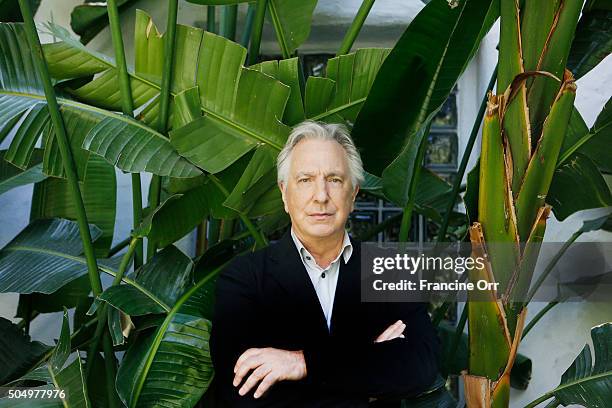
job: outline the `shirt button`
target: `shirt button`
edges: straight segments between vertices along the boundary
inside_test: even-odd
[[[321,275],[321,278],[325,278],[326,275],[324,271]]]
[[[310,256],[306,256],[306,257],[307,260],[311,260],[311,257]]]

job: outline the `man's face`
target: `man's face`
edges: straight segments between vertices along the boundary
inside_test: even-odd
[[[280,184],[285,210],[289,213],[293,227],[301,238],[308,239],[314,239],[327,237],[343,232],[348,215],[353,209],[353,203],[359,188],[353,188],[351,181],[345,150],[340,144],[335,141],[308,139],[299,142],[294,148],[291,154],[291,161],[286,185]]]

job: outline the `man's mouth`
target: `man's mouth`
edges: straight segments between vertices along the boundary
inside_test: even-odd
[[[332,214],[330,213],[311,213],[313,214],[308,215],[316,220],[324,220],[332,216]]]

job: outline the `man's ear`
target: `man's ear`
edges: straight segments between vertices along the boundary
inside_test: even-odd
[[[284,209],[286,213],[289,213],[286,198],[286,184],[281,181],[282,182],[278,182],[278,186],[281,192],[282,202],[283,200],[284,205]]]

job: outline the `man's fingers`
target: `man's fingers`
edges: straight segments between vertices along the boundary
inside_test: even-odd
[[[260,383],[254,394],[254,398],[258,398],[264,394],[272,385],[274,385],[277,380],[277,376],[276,378],[270,371],[263,379]]]
[[[247,393],[261,380],[269,374],[270,369],[263,365],[261,365],[253,371],[239,390],[239,395],[243,396]]]
[[[401,336],[406,326],[401,320],[399,320],[393,324],[386,329],[374,342],[381,342],[393,339]]]
[[[244,361],[239,365],[234,377],[233,384],[234,386],[238,386],[242,381],[249,371],[255,369],[263,364],[261,360],[258,355],[253,355]]]
[[[400,321],[398,321],[388,327],[379,335],[375,341],[376,342],[382,342],[388,340],[396,326],[398,325]]]
[[[241,354],[236,363],[233,371],[236,373],[240,365],[246,360],[252,356],[257,354],[259,353],[261,349],[257,348],[250,348]]]

